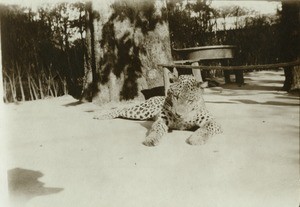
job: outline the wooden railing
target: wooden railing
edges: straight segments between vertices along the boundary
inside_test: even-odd
[[[191,65],[174,65],[162,64],[158,64],[159,67],[170,68],[174,68],[191,69],[195,69],[214,70],[264,70],[269,69],[290,67],[300,65],[300,60],[297,60],[295,61],[283,63],[270,64],[258,65],[254,65],[236,66],[207,66],[201,65],[197,66]]]
[[[194,65],[190,65],[170,64],[158,64],[158,67],[163,68],[164,74],[164,75],[165,95],[170,85],[170,76],[169,78],[170,70],[168,69],[174,69],[172,68],[181,69],[188,69],[217,70],[265,70],[283,68],[291,68],[291,67],[300,65],[300,59],[298,59],[298,60],[290,62],[280,63],[270,64],[258,65],[254,65],[234,66],[214,66]],[[299,69],[300,67],[293,67]]]

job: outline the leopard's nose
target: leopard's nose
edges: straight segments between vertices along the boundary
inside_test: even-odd
[[[175,108],[175,112],[178,117],[180,117],[184,116],[186,112],[187,112],[185,107],[183,106],[179,106]]]
[[[183,115],[176,113],[175,112],[176,116],[181,117]]]

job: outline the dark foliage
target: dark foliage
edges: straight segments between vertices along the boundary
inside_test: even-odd
[[[139,47],[138,47],[133,44],[132,54],[130,54],[129,65],[128,63],[127,68],[125,65],[125,74],[127,74],[122,90],[120,93],[121,97],[121,99],[126,99],[124,100],[132,99],[138,95],[138,91],[137,90],[138,86],[136,80],[138,79],[137,78],[141,77],[141,73],[142,73],[141,69],[142,65],[140,60],[139,57]]]
[[[84,55],[85,47],[83,39],[83,34],[85,30],[84,4],[81,3],[71,4],[60,3],[54,8],[40,8],[35,12],[28,8],[24,8],[17,6],[1,6],[1,27],[2,57],[4,77],[4,81],[8,82],[10,78],[12,81],[14,75],[19,74],[20,80],[16,86],[17,95],[16,100],[20,100],[22,92],[25,92],[23,99],[30,100],[54,95],[57,96],[66,94],[68,92],[75,97],[79,97],[82,87],[82,79],[84,71]],[[68,9],[80,11],[78,17],[73,20],[61,15]],[[76,29],[81,37],[71,43],[70,39]],[[30,89],[39,91],[36,97],[32,96]],[[28,85],[31,77],[33,86]],[[59,89],[65,87],[65,80],[67,84],[65,90]],[[12,89],[6,88],[6,93]]]
[[[129,32],[127,33],[125,33],[121,39],[117,41],[117,50],[118,48],[117,55],[118,59],[114,69],[114,74],[119,78],[123,70],[126,66],[128,63],[129,58],[130,60],[130,50],[133,46],[133,42],[132,39],[129,38]]]
[[[249,27],[240,29],[221,31],[214,33],[206,34],[210,38],[214,38],[218,39],[217,44],[233,45],[237,45],[235,60],[235,65],[249,65],[262,64],[275,63],[279,61],[278,59],[280,50],[278,42],[279,42],[278,31],[278,25],[271,25],[273,26]]]
[[[115,68],[116,62],[117,57],[115,53],[116,43],[114,27],[113,21],[111,20],[110,20],[103,26],[102,33],[101,47],[103,48],[104,54],[103,58],[100,63],[101,68],[100,75],[100,80],[101,84],[106,84],[109,80],[109,75],[111,71],[111,69]]]
[[[99,70],[101,84],[106,84],[109,80],[109,75],[112,71],[119,79],[122,73],[124,76],[124,83],[120,92],[120,98],[125,100],[132,99],[138,95],[138,87],[137,80],[142,74],[142,64],[140,59],[140,55],[146,53],[143,44],[134,42],[134,40],[137,30],[140,29],[143,35],[147,35],[151,31],[155,29],[157,24],[161,24],[166,20],[167,16],[166,12],[162,10],[162,15],[157,15],[153,0],[145,2],[143,1],[126,1],[118,0],[112,6],[113,12],[108,22],[103,26],[102,33],[102,39],[100,43],[104,53],[103,57],[100,62],[100,72]],[[114,29],[114,22],[118,21],[122,22],[129,19],[133,33],[126,32],[117,40]]]
[[[213,20],[217,18],[236,17],[236,21],[239,16],[250,14],[254,12],[237,6],[233,8],[225,8],[219,11],[214,10],[206,0],[199,0],[195,3],[189,3],[184,6],[180,0],[177,2],[171,1],[168,5],[169,22],[172,46],[175,48],[180,48],[201,46],[214,45],[237,45],[235,64],[245,65],[250,64],[261,64],[274,63],[279,61],[280,44],[277,43],[280,41],[279,36],[280,29],[277,20],[270,16],[256,15],[249,15],[244,21],[241,27],[237,21],[235,24],[235,28],[228,30],[221,30],[215,31],[216,24]]]
[[[213,24],[210,20],[215,17],[216,11],[210,6],[209,1],[205,0],[198,0],[194,3],[189,2],[185,5],[183,1],[170,1],[167,6],[168,10],[169,25],[170,29],[170,34],[173,48],[182,48],[200,46],[209,44],[206,38],[203,38],[207,32],[211,32],[212,30]]]

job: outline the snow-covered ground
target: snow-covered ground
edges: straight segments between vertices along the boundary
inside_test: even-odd
[[[184,141],[192,132],[174,131],[168,134],[158,147],[147,147],[141,144],[152,122],[124,120],[120,119],[99,121],[92,118],[101,108],[91,103],[79,103],[70,96],[52,99],[5,105],[1,129],[6,140],[5,151],[11,202],[13,206],[42,207],[97,207],[102,206],[117,207],[152,206],[165,207],[169,206],[242,207],[266,207],[299,206],[299,97],[280,91],[284,78],[283,73],[269,71],[249,73],[245,78],[247,85],[240,87],[233,85],[217,88],[206,89],[205,99],[208,107],[223,127],[224,133],[209,140],[207,144],[200,146],[189,146]]]

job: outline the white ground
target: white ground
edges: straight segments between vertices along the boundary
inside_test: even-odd
[[[7,165],[11,199],[13,206],[48,207],[132,207],[151,206],[166,207],[170,206],[237,207],[280,207],[287,206],[296,207],[299,203],[299,98],[279,91],[284,78],[281,72],[256,72],[246,76],[247,85],[240,88],[234,85],[224,88],[206,89],[207,106],[224,128],[224,133],[214,137],[206,144],[201,146],[189,146],[184,141],[192,132],[175,131],[169,133],[159,146],[152,148],[145,147],[141,144],[151,123],[118,119],[101,121],[91,119],[99,107],[90,103],[78,104],[73,98],[69,97],[5,105],[4,124],[0,129],[5,131]]]

